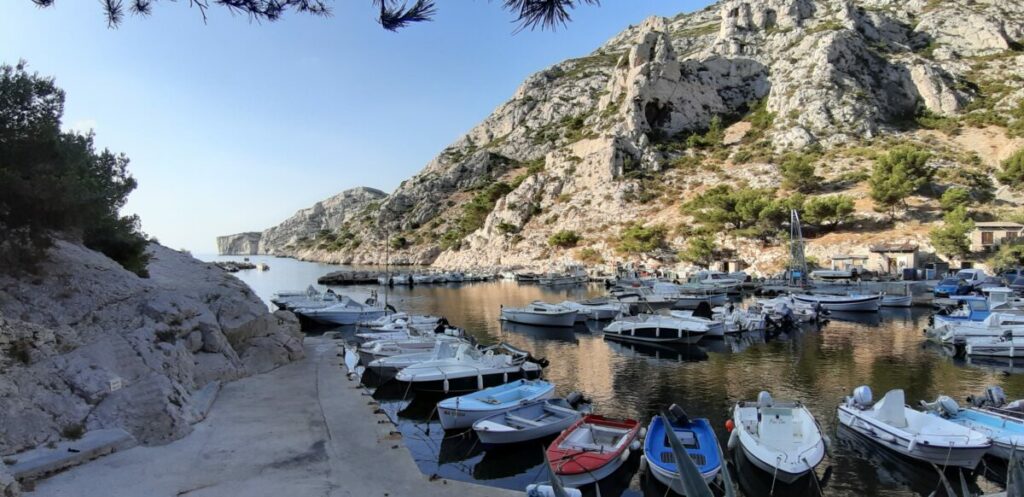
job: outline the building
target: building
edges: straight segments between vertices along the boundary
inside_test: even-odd
[[[1024,229],[1024,225],[1018,223],[998,221],[1000,222],[975,222],[975,228],[970,235],[970,249],[974,252],[991,251],[998,247],[1001,243],[1018,239]]]
[[[896,275],[901,275],[903,270],[916,268],[919,262],[918,257],[919,245],[908,242],[900,243],[880,243],[869,246],[870,257],[868,265],[872,269],[877,268],[881,273]]]

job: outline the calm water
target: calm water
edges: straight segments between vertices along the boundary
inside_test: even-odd
[[[776,399],[798,399],[805,402],[834,442],[830,456],[817,468],[819,478],[827,476],[821,494],[839,496],[880,495],[893,496],[928,495],[939,485],[936,472],[879,450],[844,432],[837,433],[836,405],[858,385],[869,384],[878,400],[890,388],[904,388],[908,404],[946,394],[962,401],[969,394],[980,393],[988,385],[1002,385],[1011,399],[1024,395],[1024,380],[1006,364],[969,364],[947,357],[941,349],[925,343],[922,333],[929,315],[927,310],[890,310],[877,315],[833,316],[832,321],[819,328],[806,328],[776,337],[746,334],[721,340],[703,340],[699,346],[686,349],[665,349],[627,345],[603,340],[599,329],[556,330],[503,324],[499,321],[500,305],[519,305],[539,298],[550,302],[603,294],[601,286],[559,291],[501,281],[394,289],[389,299],[400,310],[441,315],[488,343],[504,341],[551,360],[544,377],[556,384],[561,395],[578,389],[593,401],[593,410],[606,415],[636,418],[643,422],[672,403],[678,403],[692,416],[709,417],[724,447],[727,437],[724,425],[736,400],[755,399],[760,390],[770,390]],[[404,392],[383,388],[376,393],[386,411],[395,419],[422,472],[520,490],[528,483],[545,480],[542,445],[508,450],[484,451],[472,435],[445,434],[436,420],[429,420],[433,404],[399,399]],[[270,272],[244,271],[236,274],[266,300],[275,290],[303,288],[337,266],[304,263],[287,259],[251,257],[271,264]],[[635,456],[614,481],[602,487],[602,495],[663,496],[667,489],[635,470],[638,462]],[[745,495],[768,495],[772,478],[738,459],[734,475]],[[789,488],[776,484],[775,495],[818,495],[817,482],[809,478]],[[974,492],[998,490],[998,468],[968,480]],[[365,296],[377,287],[342,287],[335,291]]]

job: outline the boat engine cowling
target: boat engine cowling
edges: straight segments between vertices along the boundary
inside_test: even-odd
[[[774,401],[770,393],[766,391],[761,391],[758,395],[757,402],[759,407],[770,407],[773,405]]]
[[[668,410],[668,414],[671,420],[676,422],[680,424],[688,424],[688,416],[682,408],[676,404],[672,404]]]
[[[1006,396],[1004,390],[998,386],[989,386],[985,392],[986,401],[993,407],[998,407],[1003,406],[1006,402]]]
[[[873,402],[872,392],[869,386],[863,385],[854,389],[852,397],[848,399],[848,403],[855,407],[862,409],[870,408]]]
[[[936,413],[946,418],[955,416],[960,410],[958,403],[955,400],[948,396],[940,395],[934,402],[930,403],[923,401],[919,403],[925,410]]]

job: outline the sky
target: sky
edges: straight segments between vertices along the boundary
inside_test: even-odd
[[[261,231],[282,221],[298,210],[353,186],[368,186],[390,192],[511,96],[526,76],[565,59],[586,55],[619,32],[651,15],[671,16],[707,6],[708,0],[604,0],[599,7],[583,6],[573,11],[573,23],[556,31],[515,31],[514,17],[496,0],[439,0],[436,19],[391,33],[376,24],[370,0],[335,0],[332,18],[290,15],[275,23],[258,23],[213,7],[206,23],[187,1],[158,0],[150,17],[127,17],[118,29],[108,29],[99,0],[58,1],[53,8],[40,9],[30,0],[4,0],[0,12],[0,64],[27,60],[30,69],[55,78],[67,94],[64,123],[66,129],[95,130],[97,145],[130,156],[130,170],[139,183],[124,211],[141,215],[144,231],[169,247],[206,254],[215,252],[215,236],[246,231]]]

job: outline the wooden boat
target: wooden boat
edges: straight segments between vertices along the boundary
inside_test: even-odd
[[[813,416],[805,406],[798,402],[775,401],[768,392],[761,392],[756,402],[741,401],[735,405],[733,412],[733,429],[730,435],[729,446],[732,450],[738,445],[752,464],[784,483],[792,483],[811,472],[824,458],[826,449],[823,437]]]
[[[687,454],[696,466],[705,483],[709,483],[715,479],[721,470],[722,464],[718,442],[709,421],[705,418],[689,419],[680,407],[674,405],[669,408],[668,417],[655,415],[648,428],[644,444],[644,457],[650,472],[653,477],[680,495],[686,494],[667,431],[671,430],[682,444]]]
[[[447,430],[471,427],[477,421],[497,413],[501,413],[534,401],[549,398],[554,394],[554,384],[541,380],[520,380],[516,381],[484,389],[473,393],[441,400],[437,405],[437,409],[442,427]]]
[[[482,443],[493,445],[518,443],[540,439],[560,433],[581,418],[581,413],[577,411],[564,399],[546,399],[523,404],[506,412],[488,416],[473,423],[473,429]]]
[[[872,405],[871,390],[866,386],[860,386],[838,408],[839,422],[879,445],[907,457],[942,467],[949,466],[974,469],[992,445],[991,440],[983,434],[947,420],[908,408],[905,404],[903,390],[897,389],[889,391],[882,400]]]
[[[616,420],[597,415],[586,415],[567,429],[548,447],[546,454],[551,471],[557,476],[566,487],[578,487],[599,481],[610,475],[628,459],[632,443],[637,439],[640,426],[636,420]]]

